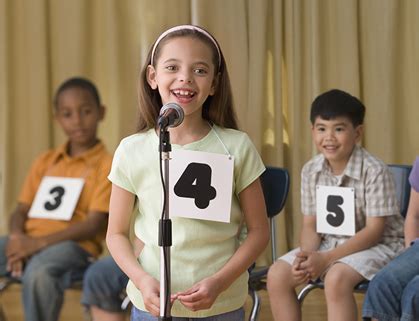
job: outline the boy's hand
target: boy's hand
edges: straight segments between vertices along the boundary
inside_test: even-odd
[[[297,256],[294,261],[292,265],[292,269],[291,271],[294,279],[298,284],[302,284],[307,282],[310,278],[309,273],[305,270],[301,268],[301,263],[303,262],[308,258],[301,256],[299,257]]]
[[[15,264],[13,263],[26,258],[39,251],[42,247],[41,240],[38,238],[33,238],[28,236],[24,234],[10,234],[6,247],[6,255],[10,264]]]
[[[317,279],[326,269],[330,263],[329,263],[325,252],[312,252],[302,251],[297,253],[297,257],[306,257],[306,260],[300,264],[300,268],[306,271],[311,279]]]
[[[177,298],[184,306],[192,311],[196,311],[210,308],[218,296],[222,291],[221,285],[215,278],[209,277],[197,283],[187,290],[186,291],[177,293]]]
[[[9,262],[11,261],[7,261],[7,265],[6,268],[8,272],[10,272],[12,277],[14,278],[18,278],[22,277],[23,272],[24,262],[23,260],[19,260],[12,263]]]

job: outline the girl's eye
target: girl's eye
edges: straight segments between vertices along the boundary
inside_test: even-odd
[[[320,132],[324,132],[325,130],[325,128],[323,127],[317,127],[317,130]]]
[[[197,74],[203,74],[201,75],[206,74],[207,74],[207,71],[203,68],[197,68],[193,71]]]
[[[335,129],[337,132],[341,132],[344,131],[344,128],[342,127],[338,127]]]
[[[171,65],[167,66],[164,68],[170,71],[174,71],[178,68],[175,67],[177,66]]]

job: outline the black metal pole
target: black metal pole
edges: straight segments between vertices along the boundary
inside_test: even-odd
[[[171,146],[170,143],[170,136],[167,128],[160,128],[160,150],[161,164],[163,173],[164,201],[164,205],[162,218],[159,223],[159,246],[161,247],[160,264],[160,315],[158,319],[162,321],[171,321],[172,319],[170,309],[171,311],[171,304],[170,300],[171,290],[171,273],[170,250],[172,243],[172,227],[169,212],[169,166]]]

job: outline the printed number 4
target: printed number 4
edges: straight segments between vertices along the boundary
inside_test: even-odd
[[[191,198],[195,200],[195,204],[198,208],[203,209],[207,208],[211,200],[213,200],[216,196],[216,190],[211,184],[211,179],[212,171],[210,166],[206,164],[200,163],[190,163],[182,174],[177,182],[174,187],[174,192],[177,196],[187,198]]]
[[[342,209],[339,205],[343,205],[343,197],[342,197],[338,195],[329,195],[327,199],[327,211],[332,213],[327,214],[326,219],[328,223],[332,226],[336,227],[341,226],[344,220],[344,213]]]
[[[48,192],[52,195],[55,194],[55,195],[54,199],[55,203],[47,202],[44,203],[45,210],[52,211],[58,208],[61,204],[63,195],[65,194],[65,189],[61,186],[57,186],[53,188]]]

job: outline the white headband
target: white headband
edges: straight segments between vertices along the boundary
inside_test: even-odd
[[[191,25],[180,25],[171,28],[162,33],[155,42],[152,49],[151,56],[151,65],[153,65],[154,61],[154,57],[155,51],[158,45],[164,37],[173,32],[186,29],[189,30],[194,30],[205,35],[213,43],[217,50],[219,63],[218,67],[220,70],[221,64],[221,53],[218,45],[216,41],[213,36],[203,29],[197,26]]]

